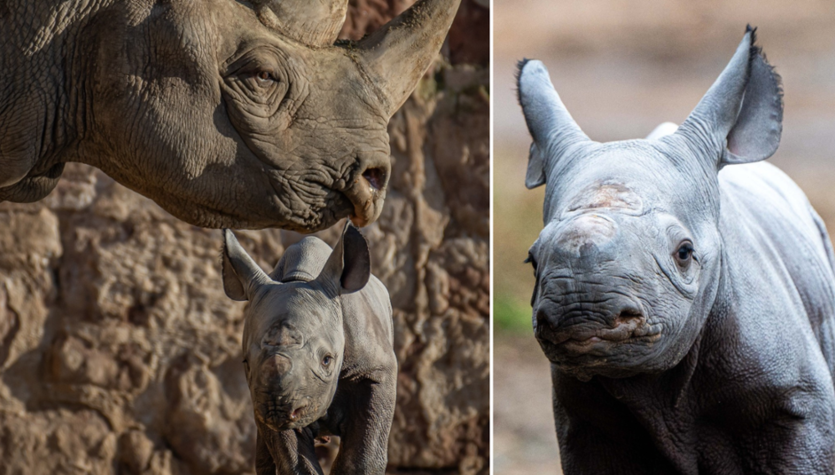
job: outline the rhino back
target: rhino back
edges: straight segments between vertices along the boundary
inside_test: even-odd
[[[823,365],[831,375],[835,368],[835,281],[831,243],[822,222],[799,187],[779,169],[765,162],[731,166],[722,170],[719,175],[722,198],[720,225],[733,302],[734,312],[738,317],[742,342],[756,342],[757,348],[752,350],[768,366],[787,367],[786,376],[793,373],[792,365]]]

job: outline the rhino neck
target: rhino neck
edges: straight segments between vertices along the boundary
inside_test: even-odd
[[[6,49],[0,60],[0,127],[4,132],[0,148],[0,200],[33,201],[44,197],[57,183],[64,162],[77,160],[80,155],[80,142],[87,128],[86,118],[89,105],[88,87],[83,80],[95,61],[96,19],[114,0],[79,0],[75,2],[15,0],[0,6],[0,42]]]

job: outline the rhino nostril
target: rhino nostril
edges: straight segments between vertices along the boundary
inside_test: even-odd
[[[639,320],[643,318],[643,315],[640,310],[634,307],[627,307],[620,310],[617,317],[616,321],[618,324],[622,323],[626,323],[631,320]]]
[[[361,174],[369,183],[375,190],[381,190],[385,186],[387,173],[385,169],[381,168],[368,168]]]
[[[542,329],[550,325],[548,317],[544,310],[541,309],[536,312],[535,319],[536,329]]]
[[[289,417],[291,421],[295,421],[299,419],[301,415],[301,414],[307,405],[303,404],[292,411],[290,412]]]

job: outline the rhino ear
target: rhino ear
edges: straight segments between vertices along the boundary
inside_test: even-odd
[[[698,145],[700,149],[720,151],[716,165],[720,169],[723,165],[755,162],[769,158],[777,149],[781,140],[783,108],[781,79],[768,62],[760,47],[756,46],[756,30],[748,25],[745,35],[730,63],[677,132]]]
[[[364,288],[370,277],[370,254],[367,242],[358,229],[348,222],[345,227],[341,237],[334,249],[320,274],[316,280],[336,290],[339,294],[355,292]]]
[[[224,242],[222,256],[222,272],[224,291],[229,298],[238,301],[251,300],[258,287],[270,281],[269,277],[252,259],[240,245],[233,232],[228,229],[223,229]]]
[[[534,189],[545,184],[546,180],[544,162],[542,157],[535,142],[530,145],[529,158],[525,181],[525,186],[529,189]]]
[[[548,71],[540,61],[527,59],[519,62],[517,77],[518,97],[533,143],[530,150],[529,162],[526,177],[526,186],[531,189],[545,184],[549,166],[560,158],[569,147],[579,143],[588,142],[589,138],[581,130],[563,104],[552,83]]]

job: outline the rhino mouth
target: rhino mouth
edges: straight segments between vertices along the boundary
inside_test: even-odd
[[[385,198],[388,170],[381,167],[371,167],[358,174],[349,184],[342,193],[349,200],[353,207],[350,217],[353,224],[358,227],[363,227],[375,222],[380,215]]]
[[[563,336],[562,341],[553,343],[556,347],[561,347],[568,353],[582,354],[593,353],[597,350],[611,351],[611,346],[628,342],[652,342],[660,339],[660,332],[653,332],[649,326],[631,322],[618,325],[614,328],[601,329],[591,333],[587,332],[580,332],[576,334]]]
[[[536,330],[536,336],[546,354],[552,362],[557,363],[566,358],[583,356],[594,357],[608,357],[620,346],[634,344],[650,345],[661,338],[661,328],[651,326],[643,315],[618,316],[609,326],[596,321],[592,317],[584,315],[572,318],[573,322],[554,328],[544,323],[548,317],[540,310],[537,314],[538,323]]]
[[[305,233],[318,231],[334,224],[345,217],[349,217],[355,226],[362,227],[372,224],[379,218],[385,201],[389,170],[385,167],[369,167],[361,171],[350,171],[341,177],[335,178],[321,171],[315,171],[298,175],[276,170],[269,172],[268,178],[281,213],[290,216],[290,222],[284,224],[284,228]]]
[[[290,430],[308,426],[324,415],[318,413],[319,405],[308,398],[299,403],[294,404],[282,403],[277,399],[272,399],[264,403],[261,410],[258,415],[258,419],[268,427],[273,430],[278,431]]]

